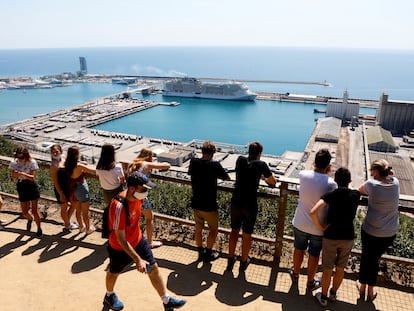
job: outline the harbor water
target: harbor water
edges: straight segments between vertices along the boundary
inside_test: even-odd
[[[251,90],[341,97],[346,88],[351,98],[378,99],[384,91],[391,99],[414,100],[414,70],[414,51],[350,50],[267,48],[118,48],[15,50],[0,50],[0,77],[13,76],[37,76],[79,71],[79,56],[86,56],[89,73],[139,75],[213,77],[243,79],[321,82],[326,81],[332,83],[331,87],[316,85],[293,84],[247,83]],[[309,104],[265,101],[245,102],[234,102],[168,98],[182,104],[176,107],[160,106],[97,126],[101,129],[185,142],[194,139],[208,139],[226,143],[243,145],[255,140],[261,141],[265,148],[264,153],[281,155],[285,150],[302,151],[315,125],[315,118],[324,115],[313,113],[314,108],[325,109],[325,106]],[[51,89],[0,90],[0,125],[80,104],[86,101],[125,90],[125,86],[108,84],[89,83]],[[167,100],[159,94],[147,98],[151,100]],[[361,113],[376,113],[371,109],[362,109]]]

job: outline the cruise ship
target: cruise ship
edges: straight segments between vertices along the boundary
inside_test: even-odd
[[[244,84],[239,82],[229,81],[218,83],[205,83],[198,79],[185,77],[187,78],[176,78],[165,82],[163,86],[163,96],[181,97],[225,100],[254,101],[257,95],[249,90]]]

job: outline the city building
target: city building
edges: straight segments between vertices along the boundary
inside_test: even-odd
[[[80,76],[84,76],[88,74],[86,58],[84,57],[79,57],[80,65],[80,69],[79,74]]]

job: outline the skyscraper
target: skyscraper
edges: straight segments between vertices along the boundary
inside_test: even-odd
[[[79,71],[80,76],[83,76],[87,74],[88,73],[87,66],[86,58],[84,57],[79,57],[80,65],[80,73]]]

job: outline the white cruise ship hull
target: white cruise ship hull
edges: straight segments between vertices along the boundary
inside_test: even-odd
[[[225,100],[244,101],[254,101],[257,95],[249,90],[243,83],[228,81],[229,82],[215,83],[204,83],[195,78],[178,78],[165,82],[163,88],[163,96],[192,98]]]
[[[210,99],[225,100],[246,101],[253,101],[255,100],[257,95],[252,93],[253,94],[233,95],[227,95],[205,94],[201,93],[199,94],[193,93],[189,93],[173,92],[163,91],[163,96],[172,97],[196,98],[201,99]]]

